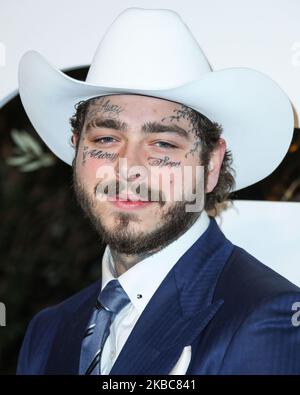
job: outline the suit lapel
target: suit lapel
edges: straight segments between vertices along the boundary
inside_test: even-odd
[[[225,263],[232,252],[233,246],[224,236],[213,219],[212,219],[208,229],[177,263],[168,274],[146,307],[132,331],[113,367],[110,374],[169,374],[179,358],[184,347],[193,343],[214,316],[222,304],[223,300],[212,301],[217,280]]]
[[[149,320],[148,324],[144,322],[145,316],[139,320],[140,325],[135,327],[113,367],[110,373],[112,375],[129,374],[169,374],[179,358],[185,346],[192,344],[194,340],[201,332],[215,314],[223,301],[218,301],[209,307],[204,309],[192,318],[184,320],[176,310],[176,306],[170,306],[170,308],[165,310],[165,316],[158,319]]]

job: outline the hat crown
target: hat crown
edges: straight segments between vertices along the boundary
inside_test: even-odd
[[[86,81],[91,84],[114,87],[144,89],[166,89],[182,85],[197,79],[203,74],[211,71],[209,64],[199,45],[188,28],[176,12],[165,9],[153,9],[129,8],[122,12],[112,23],[98,46],[88,73]]]

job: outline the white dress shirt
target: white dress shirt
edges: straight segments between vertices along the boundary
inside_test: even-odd
[[[101,359],[101,373],[104,375],[109,373],[121,350],[140,316],[157,289],[168,273],[181,257],[196,241],[206,230],[210,221],[207,214],[204,210],[200,216],[190,228],[176,240],[161,250],[139,262],[117,278],[118,280],[129,297],[131,301],[128,305],[117,314],[110,328],[110,334],[107,339],[104,346]],[[114,265],[109,247],[107,245],[102,260],[102,290],[108,282],[118,277],[115,272]]]

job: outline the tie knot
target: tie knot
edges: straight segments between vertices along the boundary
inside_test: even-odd
[[[122,310],[130,301],[128,296],[120,284],[118,280],[111,280],[104,288],[100,293],[98,297],[98,302],[107,310],[112,312],[116,314]]]

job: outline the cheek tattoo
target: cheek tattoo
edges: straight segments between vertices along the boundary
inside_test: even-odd
[[[198,151],[199,154],[201,147],[201,143],[200,141],[196,141],[191,149],[185,154],[185,158],[187,158],[189,154],[194,155],[194,153]]]
[[[93,150],[88,151],[88,155],[92,158],[101,159],[107,159],[113,161],[115,161],[119,155],[120,154],[114,153],[112,151],[112,153],[100,150],[95,149],[91,149]]]
[[[181,161],[170,161],[168,156],[166,156],[162,159],[163,158],[158,158],[152,157],[148,158],[148,163],[152,166],[165,167],[163,166],[174,167],[178,167],[181,165]]]
[[[84,165],[86,161],[87,152],[88,148],[88,146],[84,146],[83,148],[83,152],[82,165]]]
[[[82,164],[83,166],[86,162],[86,160],[87,156],[91,158],[102,159],[109,160],[113,162],[114,161],[118,158],[119,154],[115,153],[112,153],[104,151],[97,149],[90,149],[89,151],[87,146],[84,146],[83,153],[83,157]]]

